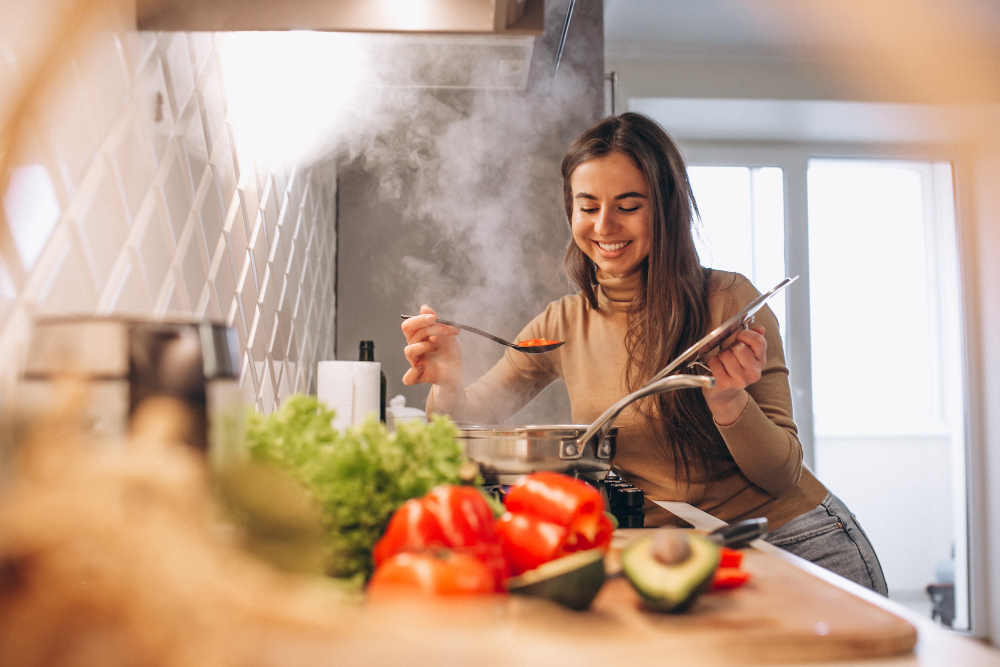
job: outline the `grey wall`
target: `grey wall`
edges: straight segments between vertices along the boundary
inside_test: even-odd
[[[577,0],[558,74],[553,78],[554,55],[566,16],[568,0],[547,2],[546,32],[535,44],[527,91],[411,90],[405,104],[396,99],[400,113],[381,128],[372,144],[345,160],[339,170],[337,290],[337,359],[355,359],[360,339],[375,340],[376,356],[387,376],[389,398],[403,392],[409,405],[423,406],[430,386],[404,387],[400,380],[408,365],[402,352],[405,342],[400,329],[400,313],[415,313],[422,303],[431,304],[443,316],[474,325],[510,339],[549,302],[572,291],[560,267],[570,235],[562,207],[559,164],[568,145],[603,114],[603,9],[601,0]],[[563,385],[557,383],[511,420],[519,423],[569,421],[569,404]],[[473,381],[499,359],[504,348],[465,333],[461,336],[466,381]]]

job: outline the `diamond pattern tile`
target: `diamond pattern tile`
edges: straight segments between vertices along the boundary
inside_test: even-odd
[[[335,310],[333,306],[335,173],[305,165],[271,169],[236,144],[227,113],[224,84],[219,73],[218,36],[206,33],[138,33],[122,25],[81,45],[44,97],[36,101],[29,135],[22,140],[24,164],[38,164],[50,174],[61,216],[38,242],[38,259],[28,266],[0,252],[0,342],[12,349],[0,349],[7,359],[24,349],[30,313],[112,313],[150,317],[210,318],[234,326],[243,349],[240,384],[245,403],[270,412],[291,392],[315,391],[315,364],[319,358],[332,358]],[[0,82],[16,84],[20,75],[18,45],[3,43]],[[15,363],[0,369],[0,388],[18,376]],[[10,238],[11,230],[0,230],[0,238]],[[12,103],[4,91],[0,105]]]
[[[195,79],[186,35],[182,33],[164,33],[159,43],[159,47],[165,78],[167,80],[170,103],[175,117],[182,115],[194,91]]]
[[[102,136],[108,132],[120,113],[127,100],[130,87],[129,77],[120,47],[120,41],[117,35],[109,32],[101,34],[93,40],[86,53],[82,54],[79,60],[81,76],[97,132]]]
[[[78,220],[78,226],[87,263],[97,285],[104,285],[119,254],[125,251],[125,244],[128,234],[128,219],[113,172],[108,163],[108,168],[104,170],[86,208]]]
[[[111,162],[116,181],[126,205],[126,212],[129,225],[133,221],[138,212],[149,189],[149,183],[152,176],[151,161],[152,156],[147,154],[142,137],[136,124],[131,122],[111,157]]]

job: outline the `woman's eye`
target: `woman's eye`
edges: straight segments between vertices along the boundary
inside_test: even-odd
[[[630,213],[638,210],[641,206],[637,205],[635,207],[629,208],[619,207],[619,210],[626,213]]]
[[[585,208],[581,207],[580,211],[584,213],[591,214],[595,213],[600,210],[598,209],[600,208]]]

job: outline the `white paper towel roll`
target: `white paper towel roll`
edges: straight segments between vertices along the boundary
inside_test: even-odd
[[[360,423],[371,413],[378,417],[380,409],[380,378],[381,364],[377,362],[347,361],[319,361],[318,365],[317,382],[317,398],[335,411],[334,427],[341,430]]]

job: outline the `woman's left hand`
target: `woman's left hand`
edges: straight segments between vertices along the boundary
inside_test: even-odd
[[[702,390],[717,425],[726,426],[735,423],[748,404],[749,394],[745,391],[746,387],[758,381],[761,377],[766,360],[767,343],[763,335],[765,327],[756,326],[740,331],[732,345],[707,361],[709,367],[716,381],[714,387]]]

